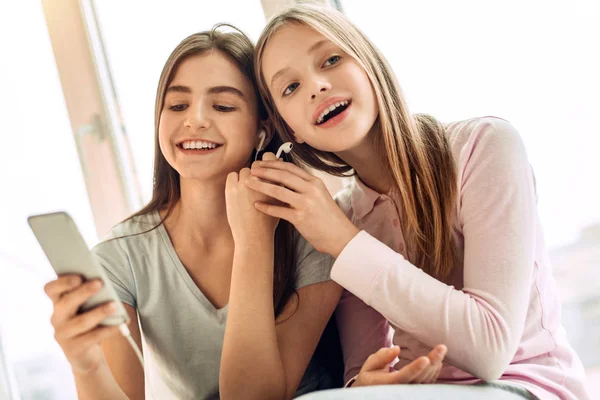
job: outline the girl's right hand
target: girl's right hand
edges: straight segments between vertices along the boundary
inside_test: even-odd
[[[99,342],[118,333],[118,326],[99,326],[99,323],[116,310],[115,304],[111,302],[103,304],[81,314],[77,313],[80,307],[87,300],[100,290],[103,284],[101,280],[97,279],[83,282],[81,275],[62,275],[44,286],[44,290],[53,303],[53,313],[51,319],[55,332],[54,336],[71,365],[73,372],[84,374],[93,371],[98,368],[105,359]]]
[[[400,348],[396,346],[389,348],[382,348],[368,357],[360,371],[352,387],[392,384],[431,383],[435,383],[439,375],[444,357],[448,349],[443,345],[438,345],[426,356],[420,357],[398,370],[393,369],[388,365],[400,354]]]

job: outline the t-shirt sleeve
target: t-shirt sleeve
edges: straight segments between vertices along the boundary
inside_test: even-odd
[[[137,308],[135,284],[132,271],[130,266],[129,259],[121,247],[119,241],[124,239],[110,239],[96,245],[91,251],[96,260],[104,269],[108,278],[119,298],[122,302]]]
[[[298,289],[305,286],[330,280],[330,274],[334,258],[327,254],[319,252],[307,241],[298,233],[296,241],[297,245],[297,257],[296,280],[295,288]]]

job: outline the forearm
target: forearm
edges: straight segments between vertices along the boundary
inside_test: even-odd
[[[119,386],[112,374],[107,364],[104,362],[95,370],[84,374],[78,373],[74,373],[75,383],[79,400],[127,400],[129,399]]]
[[[273,242],[262,244],[246,245],[237,243],[234,255],[228,314],[221,360],[220,375],[220,394],[223,399],[251,398],[263,399],[272,398],[281,399],[285,390],[285,377],[276,336],[273,300],[273,269],[274,255]]]
[[[341,254],[332,270],[332,278],[387,318],[392,324],[428,346],[434,347],[438,344],[445,344],[448,348],[447,360],[461,369],[483,380],[495,380],[508,364],[517,347],[524,318],[524,310],[520,305],[527,302],[526,277],[505,278],[503,287],[495,282],[486,285],[485,276],[481,277],[477,283],[473,278],[470,286],[458,290],[426,274],[389,248],[366,233],[362,232]],[[418,304],[418,310],[401,305]],[[512,271],[507,268],[503,272],[508,276]],[[516,268],[527,273],[527,268]]]

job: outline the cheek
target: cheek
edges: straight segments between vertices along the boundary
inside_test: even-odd
[[[169,147],[170,141],[170,128],[169,119],[161,117],[159,121],[158,128],[158,140],[160,149],[162,153],[166,159],[170,159]]]
[[[285,123],[290,127],[292,131],[297,132],[302,131],[301,126],[303,119],[304,112],[301,106],[298,101],[292,101],[287,102],[287,104],[279,108],[281,116]]]
[[[361,97],[361,101],[370,111],[378,113],[376,97],[373,87],[365,71],[357,64],[353,73],[353,81],[356,85]]]
[[[258,129],[258,122],[257,118],[245,116],[240,116],[240,118],[233,118],[222,125],[219,130],[225,135],[230,149],[234,150],[235,158],[246,158],[250,156],[256,144],[257,133]]]

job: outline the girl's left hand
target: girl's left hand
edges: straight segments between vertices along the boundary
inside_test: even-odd
[[[228,220],[236,245],[252,245],[254,241],[261,240],[265,237],[272,241],[279,219],[270,216],[260,212],[255,208],[254,204],[258,201],[267,201],[268,197],[262,194],[247,188],[244,182],[251,177],[250,168],[244,168],[238,173],[232,172],[227,176],[225,193],[226,195],[226,208]]]
[[[285,204],[281,205],[268,204],[262,201],[255,203],[256,208],[264,213],[274,217],[284,219],[292,223],[304,238],[313,245],[316,250],[337,257],[348,243],[359,231],[354,225],[344,214],[333,199],[322,180],[310,174],[292,163],[277,161],[258,161],[252,164],[251,174],[261,180],[251,179],[246,180],[246,184],[249,188],[271,197]]]

